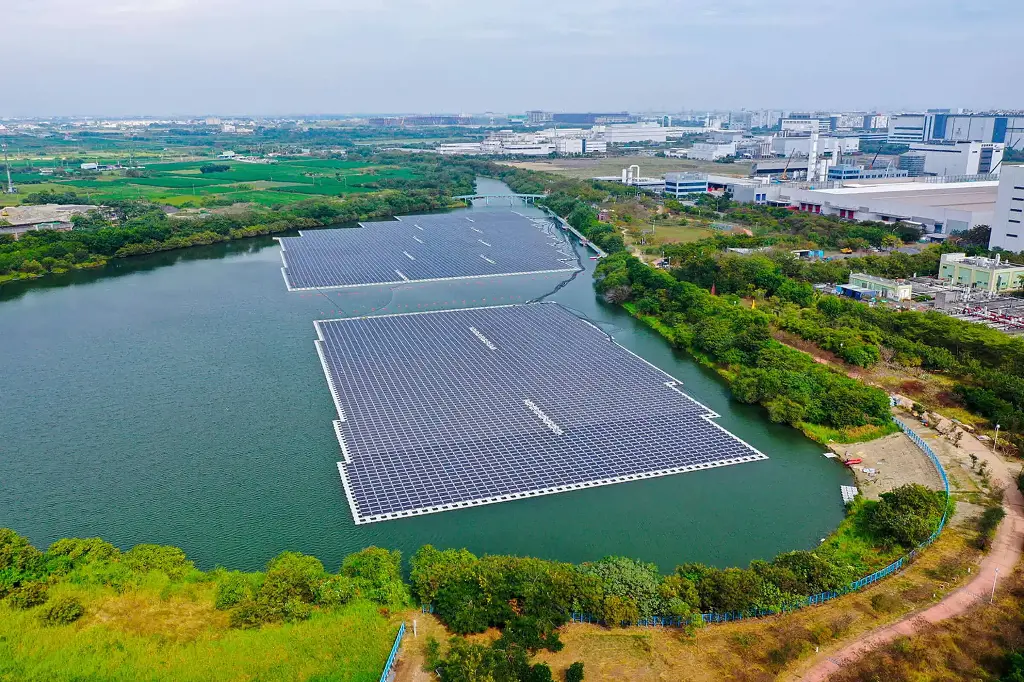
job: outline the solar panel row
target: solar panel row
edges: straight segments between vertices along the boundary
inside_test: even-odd
[[[317,322],[317,346],[339,414],[335,427],[343,453],[339,469],[356,524],[372,522],[758,460],[765,456],[712,421],[717,415],[679,390],[677,381],[611,340],[597,328],[556,304],[525,305],[393,315]]]
[[[548,219],[533,219],[512,211],[477,212],[472,219],[460,214],[408,216],[400,220],[362,223],[356,228],[305,231],[298,237],[280,237],[284,279],[289,290],[323,289],[547,272],[574,271],[578,266],[569,240]]]

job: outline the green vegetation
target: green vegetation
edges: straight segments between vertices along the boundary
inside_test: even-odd
[[[0,530],[0,679],[34,680],[65,679],[299,679],[376,680],[398,629],[389,614],[409,604],[408,590],[401,578],[399,554],[372,547],[345,558],[338,574],[328,573],[316,558],[288,551],[269,561],[266,572],[198,571],[179,548],[144,544],[123,552],[99,539],[63,539],[42,553],[10,529]]]
[[[781,249],[745,256],[723,251],[728,245],[757,243],[758,238],[718,236],[694,243],[666,245],[663,250],[673,264],[672,275],[646,275],[634,265],[598,287],[612,301],[634,303],[637,314],[659,318],[662,330],[675,344],[703,354],[720,365],[739,365],[738,360],[753,361],[753,356],[722,358],[719,336],[698,334],[695,344],[672,330],[679,322],[666,320],[666,314],[702,315],[703,303],[697,306],[698,312],[688,312],[692,305],[679,307],[689,296],[673,286],[673,278],[724,294],[756,300],[758,315],[736,311],[736,301],[705,304],[745,325],[756,323],[796,335],[852,365],[869,369],[884,359],[895,368],[923,369],[957,378],[950,396],[973,412],[1001,425],[1008,441],[1019,447],[1024,443],[1024,340],[983,325],[963,321],[936,311],[924,312],[877,306],[815,292],[810,283],[844,281],[852,269],[893,277],[906,277],[918,272],[936,272],[943,247],[930,247],[915,255],[899,253],[831,261],[804,261]],[[841,426],[809,419],[806,431],[818,438],[818,426]],[[609,275],[619,261],[609,260],[599,271]],[[631,289],[632,278],[641,274],[641,292]],[[710,324],[722,330],[725,318]],[[750,372],[740,366],[739,374]],[[863,426],[852,422],[842,426]]]
[[[0,281],[58,273],[73,269],[101,265],[108,259],[175,249],[285,231],[388,216],[400,213],[435,210],[446,206],[447,202],[428,192],[420,191],[401,192],[388,190],[354,197],[344,202],[312,199],[276,209],[257,208],[225,215],[203,215],[186,218],[166,215],[158,206],[142,202],[114,202],[105,209],[74,216],[75,230],[68,232],[44,230],[27,233],[16,241],[8,235],[0,235]]]
[[[713,295],[693,284],[678,280],[667,272],[654,270],[628,254],[619,253],[602,260],[597,269],[595,285],[610,303],[632,302],[637,315],[658,321],[655,327],[675,346],[687,350],[708,364],[715,366],[730,383],[735,397],[743,402],[763,404],[772,420],[798,426],[807,423],[839,428],[881,425],[889,421],[889,397],[882,391],[865,385],[815,361],[806,354],[782,345],[771,337],[770,316],[764,312],[739,305],[739,299]]]
[[[590,613],[616,627],[658,614],[696,628],[704,611],[777,612],[801,603],[808,594],[841,589],[852,580],[889,562],[902,543],[934,529],[944,503],[937,494],[915,485],[898,489],[880,502],[857,501],[837,533],[816,550],[787,552],[770,561],[754,561],[745,569],[683,564],[664,577],[653,565],[620,556],[577,565],[524,557],[474,555],[465,550],[440,550],[425,545],[411,559],[409,584],[403,582],[399,552],[372,547],[346,557],[337,573],[329,573],[317,558],[287,551],[270,560],[264,572],[198,571],[180,548],[142,544],[123,552],[101,539],[59,539],[43,553],[10,529],[0,529],[0,679],[47,679],[70,675],[107,677],[115,670],[133,672],[144,679],[177,679],[207,676],[253,679],[304,679],[323,675],[342,680],[375,680],[391,645],[396,626],[390,615],[416,603],[433,604],[436,613],[454,635],[443,652],[440,644],[429,645],[427,666],[449,680],[551,680],[550,667],[529,660],[537,651],[558,652],[563,647],[558,630],[574,612]],[[500,636],[486,644],[461,637],[497,628]],[[159,651],[160,666],[153,667],[154,651]]]

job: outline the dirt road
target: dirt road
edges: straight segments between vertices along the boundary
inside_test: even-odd
[[[976,454],[980,460],[988,462],[994,484],[1006,487],[1002,504],[1007,514],[997,531],[990,551],[981,561],[975,577],[968,583],[929,608],[911,614],[891,625],[872,631],[834,652],[825,652],[811,661],[802,673],[788,677],[803,682],[824,682],[833,673],[872,650],[902,636],[911,635],[926,624],[939,622],[964,613],[973,607],[988,600],[994,587],[1013,570],[1021,556],[1021,549],[1024,544],[1024,497],[1016,487],[1015,476],[1017,472],[971,437],[970,443],[964,443],[966,452]]]

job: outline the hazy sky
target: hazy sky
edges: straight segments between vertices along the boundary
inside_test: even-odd
[[[1024,108],[1024,54],[1019,45],[1024,9],[1023,0],[576,0],[7,0],[0,11],[0,115],[447,112],[550,110],[678,110],[691,108],[888,109],[933,107]]]

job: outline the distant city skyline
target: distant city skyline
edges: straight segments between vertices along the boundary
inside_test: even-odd
[[[599,0],[560,2],[477,3],[466,0],[399,0],[383,3],[319,0],[266,4],[240,0],[37,0],[4,7],[0,116],[238,115],[247,112],[263,115],[391,112],[652,111],[719,109],[910,110],[932,107],[1024,109],[1024,59],[1015,48],[1016,32],[1024,20],[1024,3],[1008,0],[967,3],[956,0],[864,0],[858,3],[809,4],[793,1],[722,0],[718,3]]]

